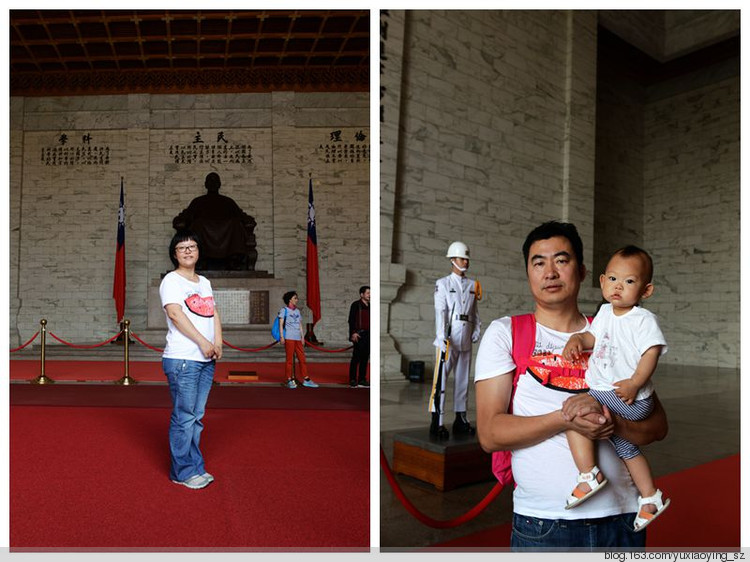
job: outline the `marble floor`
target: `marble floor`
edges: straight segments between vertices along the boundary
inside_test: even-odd
[[[657,392],[667,412],[670,430],[666,439],[644,448],[656,477],[738,453],[740,449],[740,370],[669,365],[660,365],[654,376]],[[429,546],[511,521],[511,491],[507,488],[476,518],[458,527],[444,530],[434,529],[421,523],[405,510],[380,470],[380,546],[382,550],[405,550]],[[380,426],[381,446],[392,466],[393,436],[401,431],[423,427],[426,433],[429,420],[427,405],[431,381],[411,382],[383,383],[380,389]],[[418,510],[434,519],[447,520],[463,515],[483,499],[495,484],[491,480],[441,492],[431,485],[411,477],[399,475],[397,479],[402,490]],[[470,395],[469,417],[474,422],[473,395]],[[449,387],[447,405],[451,411],[452,391]],[[446,425],[452,424],[452,413],[446,417]]]

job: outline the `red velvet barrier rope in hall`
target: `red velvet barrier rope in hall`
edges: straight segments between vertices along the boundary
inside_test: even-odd
[[[424,524],[430,527],[440,529],[444,529],[456,527],[471,520],[481,513],[499,494],[504,487],[498,482],[492,489],[485,498],[469,511],[462,515],[453,519],[444,521],[434,519],[422,513],[406,498],[389,466],[385,453],[381,446],[380,453],[381,466],[394,492],[409,513]]]
[[[272,343],[263,347],[250,349],[251,348],[243,348],[235,346],[231,344],[225,340],[222,340],[223,344],[224,344],[231,348],[239,351],[248,352],[255,352],[262,351],[271,347],[280,342],[276,341]]]
[[[317,346],[313,344],[309,341],[308,340],[304,340],[306,345],[307,345],[317,350],[330,353],[336,353],[343,352],[349,350],[353,348],[353,346],[348,347],[335,350],[328,350]]]
[[[112,342],[124,332],[120,331],[111,338],[101,343],[90,345],[79,345],[73,344],[64,340],[53,333],[49,332],[52,337],[61,343],[74,348],[85,349],[97,348]],[[267,350],[280,342],[275,341],[268,345],[257,348],[244,348],[233,345],[225,340],[222,340],[223,344],[233,349],[244,352],[257,352]],[[350,346],[335,350],[330,350],[319,347],[306,340],[305,343],[311,347],[320,351],[331,353],[346,352],[354,347]],[[163,348],[158,348],[150,345],[141,339],[138,335],[131,331],[130,334],[133,338],[146,347],[157,352],[163,352]],[[18,347],[10,350],[11,353],[21,350],[31,344],[39,334],[38,330],[30,340]]]
[[[68,342],[60,338],[50,331],[49,334],[51,336],[59,342],[74,348],[83,349],[88,349],[100,347],[109,343],[113,341],[122,334],[122,330],[116,334],[111,338],[103,342],[97,344],[89,345],[76,345]]]
[[[268,345],[258,348],[243,348],[235,346],[231,344],[225,340],[222,340],[223,344],[231,348],[239,351],[248,352],[255,352],[262,351],[271,347],[277,344],[279,342],[274,342]],[[131,335],[140,343],[146,347],[154,351],[159,352],[163,352],[163,349],[152,346],[145,342],[139,337],[135,333],[131,332]]]
[[[31,337],[32,338],[22,345],[16,348],[10,350],[10,353],[12,353],[20,350],[26,347],[35,340],[38,335],[39,335],[39,331],[38,331]]]
[[[135,339],[143,345],[148,348],[152,350],[160,353],[164,351],[163,349],[159,348],[157,348],[146,343],[133,332],[131,330],[130,334]]]

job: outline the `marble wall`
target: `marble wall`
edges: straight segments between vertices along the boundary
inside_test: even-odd
[[[386,67],[388,89],[397,88],[382,100],[388,115],[399,115],[397,134],[390,123],[382,127],[384,139],[396,136],[396,146],[383,151],[383,168],[391,171],[383,196],[392,199],[381,218],[390,245],[381,249],[381,274],[388,272],[392,280],[386,332],[402,361],[381,373],[383,380],[401,380],[411,361],[424,361],[429,371],[434,361],[434,281],[450,271],[445,252],[451,240],[462,240],[472,248],[470,276],[480,279],[486,296],[479,307],[484,329],[496,317],[530,311],[532,307],[521,252],[524,237],[535,226],[551,218],[576,223],[584,242],[584,261],[590,268],[601,263],[606,246],[624,236],[649,241],[662,283],[672,283],[672,275],[685,272],[675,290],[659,289],[648,305],[661,315],[672,349],[663,360],[685,365],[737,366],[739,361],[737,313],[738,232],[737,201],[739,194],[737,77],[715,77],[710,69],[685,81],[665,85],[658,100],[642,91],[621,91],[613,81],[606,102],[612,108],[637,98],[625,111],[598,116],[596,91],[602,87],[597,71],[597,13],[593,11],[390,11],[390,19],[403,21],[403,49],[401,68]],[[715,260],[729,271],[721,290],[703,283],[701,271]],[[584,312],[593,313],[602,296],[592,275],[583,286],[580,301]],[[694,305],[707,327],[698,331],[687,329],[692,317],[677,318],[676,313]],[[618,135],[637,144],[622,154],[614,140]],[[598,150],[608,150],[610,155],[598,161]],[[701,264],[697,269],[683,265],[684,261]],[[686,294],[694,301],[680,304]]]
[[[655,294],[647,304],[662,320],[671,351],[662,360],[675,364],[740,368],[740,91],[739,60],[710,74],[692,77],[677,88],[664,88],[648,102],[644,114],[644,236],[655,260]]]
[[[234,199],[243,210],[255,218],[258,255],[256,267],[286,281],[305,301],[308,182],[313,179],[319,250],[322,319],[316,327],[317,338],[346,343],[348,304],[358,297],[357,287],[369,283],[369,94],[339,94],[276,92],[263,94],[82,96],[77,98],[11,98],[10,281],[11,302],[10,327],[11,343],[28,340],[44,316],[52,331],[71,342],[101,342],[117,330],[112,291],[117,211],[121,178],[125,184],[127,283],[126,315],[135,332],[146,329],[148,287],[172,267],[166,250],[173,232],[172,220],[193,198],[205,193],[204,180],[209,171],[221,174],[221,193]],[[284,303],[271,303],[272,313]]]

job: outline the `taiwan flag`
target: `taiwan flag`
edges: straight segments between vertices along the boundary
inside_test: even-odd
[[[126,285],[125,254],[125,219],[124,190],[123,181],[121,177],[121,185],[118,216],[117,239],[113,291],[113,300],[114,298],[118,322],[122,321],[124,316]]]
[[[313,184],[310,178],[309,185],[308,218],[307,223],[308,228],[307,243],[307,296],[308,306],[311,310],[313,315],[313,326],[317,323],[321,316],[320,287],[319,283],[318,260],[315,212],[313,198]]]

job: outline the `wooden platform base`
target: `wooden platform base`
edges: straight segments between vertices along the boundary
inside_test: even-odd
[[[429,436],[429,428],[425,428],[394,434],[393,472],[403,474],[434,485],[439,491],[448,491],[462,485],[486,481],[494,478],[491,468],[491,455],[481,449],[476,437],[455,437],[451,435],[450,439],[441,441]]]

